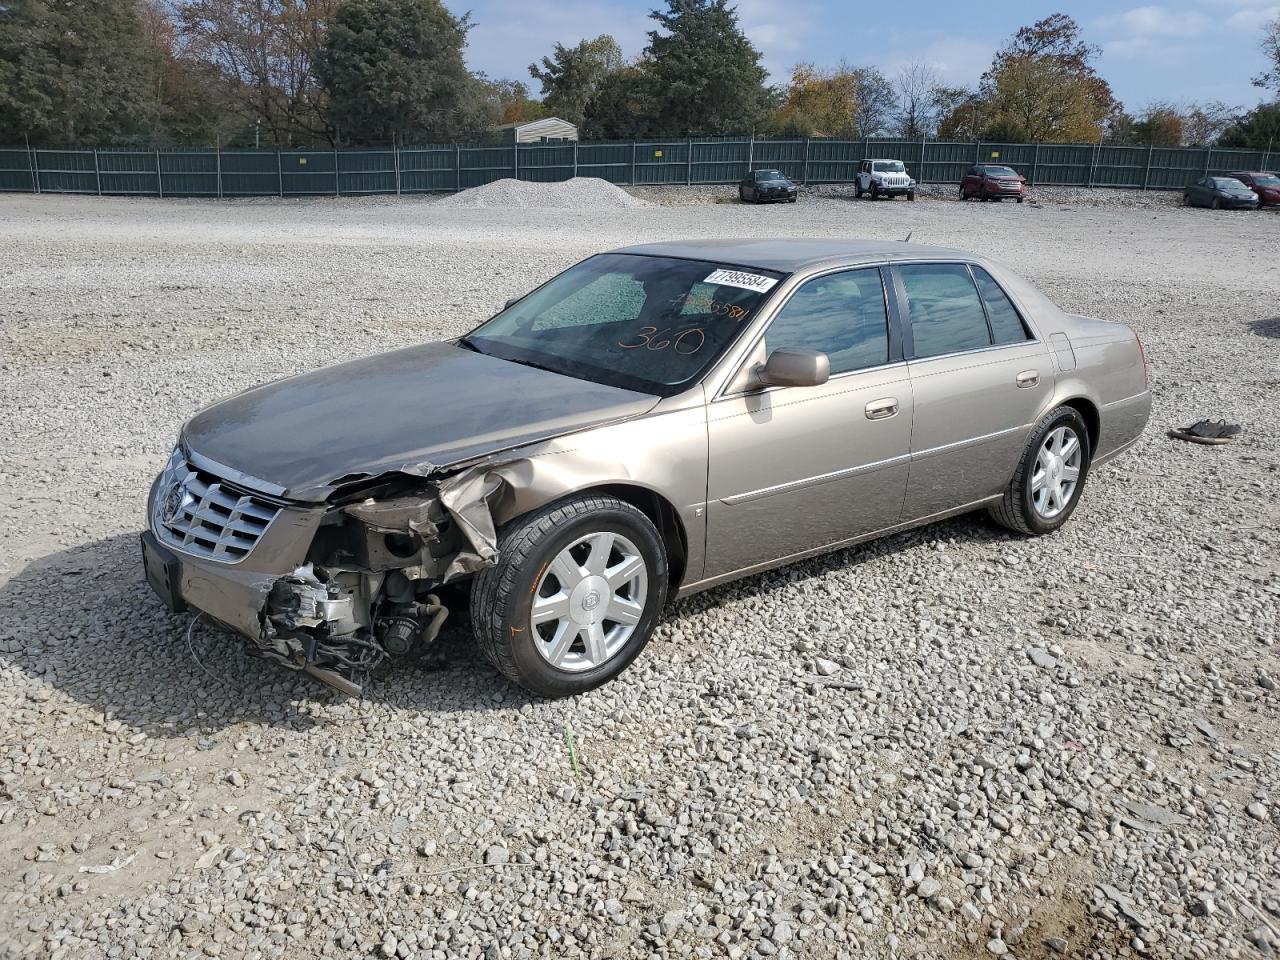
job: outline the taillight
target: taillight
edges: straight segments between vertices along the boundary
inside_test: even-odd
[[[1135,338],[1140,354],[1142,361],[1144,377],[1144,388],[1149,387],[1149,369],[1144,347],[1141,340],[1136,331],[1134,331]]]

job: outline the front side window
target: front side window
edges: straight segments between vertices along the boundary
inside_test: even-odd
[[[820,277],[809,281],[798,288],[771,323],[765,335],[766,354],[780,347],[810,349],[828,354],[831,375],[884,364],[888,359],[888,321],[884,291],[879,268],[864,268]]]
[[[622,254],[603,254],[577,264],[492,318],[460,341],[464,348],[582,379],[663,396],[680,392],[703,374],[754,318],[783,274],[705,261]]]
[[[987,347],[992,344],[982,303],[965,264],[939,263],[935,264],[907,264],[898,268],[906,293],[915,357],[920,359]]]
[[[1021,342],[1031,338],[1029,333],[1018,311],[1002,288],[983,268],[973,265],[972,270],[973,276],[986,308],[995,344],[1005,344]]]

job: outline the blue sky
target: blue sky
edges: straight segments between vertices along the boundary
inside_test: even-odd
[[[977,4],[954,0],[917,0],[908,3],[863,0],[739,0],[739,16],[748,35],[760,50],[774,81],[783,81],[798,60],[833,66],[843,58],[855,64],[871,63],[892,74],[913,58],[930,62],[948,84],[973,85],[990,62],[993,51],[1018,28],[1056,11],[1070,13],[1082,26],[1085,38],[1104,50],[1098,67],[1129,110],[1137,110],[1147,102],[1218,100],[1247,108],[1263,98],[1249,80],[1266,68],[1259,47],[1262,23],[1280,15],[1280,0],[1209,0],[1142,5],[1083,3],[1070,5],[984,0]],[[529,80],[526,65],[548,53],[554,41],[571,44],[604,33],[613,34],[629,57],[641,52],[652,24],[647,15],[659,0],[469,0],[445,0],[458,13],[471,9],[474,23],[468,54],[470,66],[493,77]]]

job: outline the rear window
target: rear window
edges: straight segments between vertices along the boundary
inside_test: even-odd
[[[995,344],[1007,344],[1025,341],[1031,338],[1030,333],[1016,308],[1000,286],[983,268],[973,265],[971,269],[976,283],[987,310]]]
[[[983,305],[965,264],[936,264],[907,264],[899,268],[908,301],[908,311],[914,344],[914,356],[920,359],[987,347],[991,342]]]

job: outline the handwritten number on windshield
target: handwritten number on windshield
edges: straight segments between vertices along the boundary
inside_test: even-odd
[[[705,332],[700,328],[689,328],[682,331],[673,338],[665,337],[670,328],[660,329],[654,326],[644,326],[636,335],[639,342],[630,343],[619,341],[618,345],[624,349],[634,349],[645,348],[655,351],[671,348],[677,353],[684,355],[691,355],[699,351],[706,344]]]

